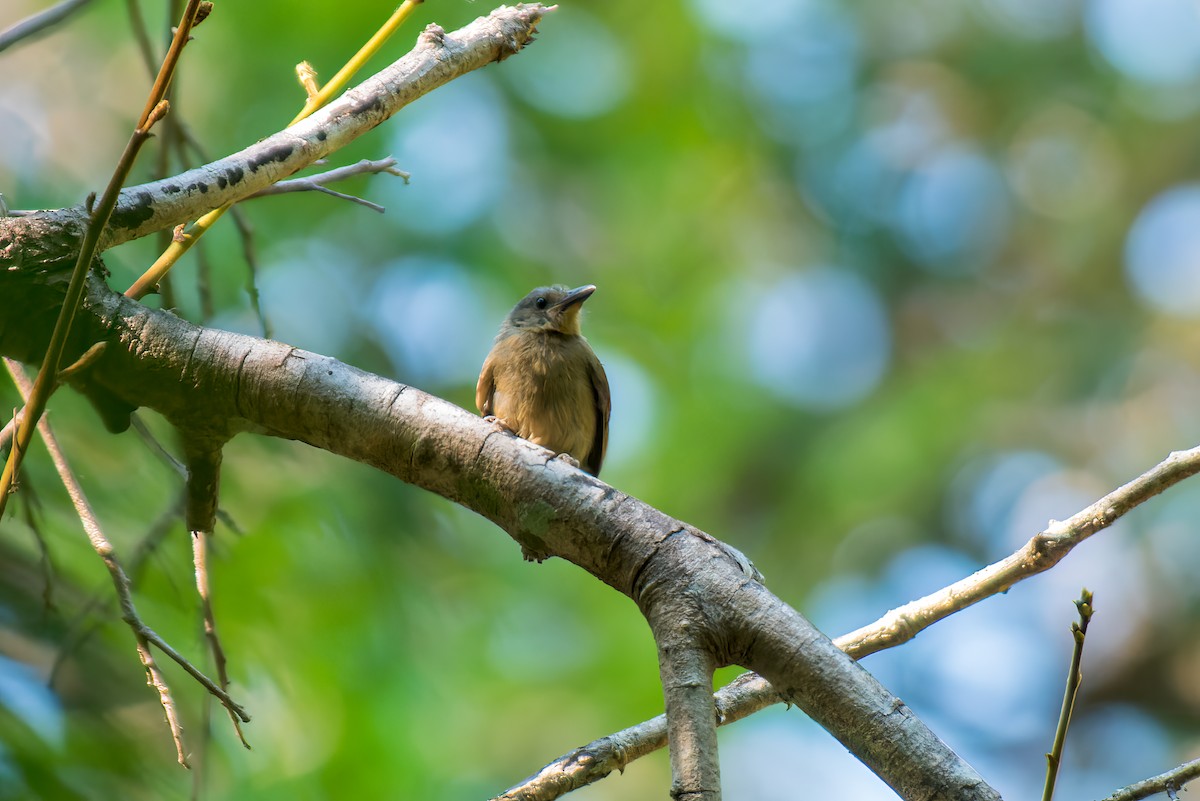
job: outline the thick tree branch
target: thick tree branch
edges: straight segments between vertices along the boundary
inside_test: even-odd
[[[1200,446],[1172,453],[1163,462],[1068,518],[1052,524],[1011,555],[955,583],[891,611],[873,623],[834,639],[835,644],[856,660],[905,643],[936,622],[985,599],[1004,592],[1021,581],[1051,569],[1075,547],[1095,533],[1113,524],[1124,514],[1177,483],[1200,472]],[[667,720],[663,714],[566,753],[500,797],[496,801],[545,801],[599,780],[639,758],[667,745]],[[756,673],[745,673],[714,694],[720,725],[736,722],[764,708],[785,700],[771,683]],[[1200,776],[1200,762],[1195,768]]]
[[[711,689],[716,665],[710,656],[713,650],[697,639],[705,627],[692,626],[693,615],[703,614],[703,610],[694,609],[688,598],[683,598],[681,603],[656,603],[648,616],[657,646],[666,715],[669,722],[670,752],[673,780],[670,796],[676,801],[718,801],[721,797],[720,772],[716,734],[717,720]]]
[[[500,525],[533,556],[567,558],[636,601],[644,611],[685,595],[704,613],[691,621],[698,641],[707,644],[715,664],[738,663],[760,671],[902,793],[913,798],[994,798],[989,788],[898,701],[806,621],[760,585],[751,571],[720,542],[569,466],[538,446],[502,433],[473,414],[420,391],[356,370],[332,359],[277,343],[196,326],[116,295],[93,276],[87,308],[91,338],[110,343],[102,358],[90,369],[91,380],[125,400],[154,407],[189,437],[200,435],[211,445],[246,430],[299,440],[373,466],[469,507]]]

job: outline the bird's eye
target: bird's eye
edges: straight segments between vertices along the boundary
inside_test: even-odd
[[[535,306],[539,309],[544,309],[547,305],[547,301],[545,297],[538,297],[535,302]]]

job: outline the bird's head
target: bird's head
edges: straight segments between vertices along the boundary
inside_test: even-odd
[[[507,331],[535,330],[554,331],[569,335],[581,335],[580,316],[582,304],[597,289],[593,284],[570,290],[563,286],[541,287],[533,290],[515,306],[506,319],[504,327]]]

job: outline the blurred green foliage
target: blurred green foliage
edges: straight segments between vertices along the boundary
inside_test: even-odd
[[[331,166],[395,154],[413,182],[377,175],[335,187],[388,206],[385,216],[322,195],[292,195],[246,203],[260,263],[257,282],[274,337],[416,385],[471,409],[475,375],[504,312],[533,285],[597,283],[584,326],[613,382],[613,432],[605,480],[740,547],[765,571],[771,589],[835,636],[1003,556],[1053,518],[1063,518],[1197,438],[1199,243],[1148,221],[1165,197],[1187,228],[1200,134],[1194,40],[1185,25],[1143,52],[1118,3],[923,0],[911,4],[776,0],[750,8],[706,0],[613,3],[561,3],[527,51],[437,91],[334,157]],[[517,546],[480,518],[366,468],[296,444],[244,436],[227,448],[221,502],[239,529],[219,528],[211,579],[236,697],[252,713],[249,753],[186,677],[168,665],[207,798],[489,797],[569,749],[661,711],[653,643],[634,606],[564,562],[523,564]],[[1083,583],[1097,592],[1080,705],[1060,792],[1100,794],[1171,766],[1200,747],[1195,524],[1200,489],[1183,485],[1085,546],[1059,569],[866,663],[1009,796],[1039,782],[1070,649],[1071,602]],[[35,452],[0,548],[0,798],[186,798],[192,792],[95,559],[42,452]],[[96,3],[55,32],[0,55],[0,190],[13,209],[68,206],[105,181],[149,86],[122,6]],[[305,58],[328,78],[393,9],[387,4],[259,3],[219,3],[186,52],[173,107],[213,156],[233,152],[280,128],[302,103],[291,68]],[[181,482],[132,434],[109,437],[81,399],[60,392],[51,415],[110,536],[126,555],[175,505]],[[840,750],[793,712],[771,712],[722,732],[729,797],[787,798],[865,772],[830,755],[801,770],[798,754]],[[227,220],[205,240],[206,279],[193,256],[172,277],[177,312],[198,322],[257,333],[238,236]],[[140,572],[136,599],[147,622],[197,661],[204,652],[185,531],[177,521]],[[580,793],[585,798],[663,797],[669,780],[664,753]],[[428,21],[452,30],[491,9],[476,2],[427,2],[386,52],[396,58]],[[106,254],[114,288],[125,288],[157,252],[148,240]],[[27,508],[51,556],[53,606],[42,604],[43,576]],[[0,13],[2,27],[45,4],[19,0]],[[213,297],[214,315],[204,316],[199,280]],[[162,9],[144,9],[162,41]],[[151,152],[134,180],[154,178]],[[1149,25],[1173,6],[1154,0]],[[888,797],[870,778],[857,791]],[[145,414],[164,443],[172,432]]]

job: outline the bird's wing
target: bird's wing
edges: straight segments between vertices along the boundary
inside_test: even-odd
[[[494,410],[493,403],[495,389],[494,372],[494,349],[486,358],[478,380],[476,392],[476,404],[482,416],[492,415]]]
[[[611,405],[610,390],[606,374],[598,358],[593,356],[589,371],[594,396],[597,419],[594,442],[587,458],[586,469],[593,475],[598,475],[606,453]]]

